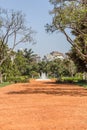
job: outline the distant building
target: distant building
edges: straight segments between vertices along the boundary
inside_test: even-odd
[[[55,51],[51,52],[51,53],[44,56],[43,60],[46,61],[52,61],[56,59],[59,59],[63,60],[64,58],[64,54],[57,51]]]
[[[41,57],[37,54],[34,54],[33,59],[36,63],[40,62],[41,61]]]

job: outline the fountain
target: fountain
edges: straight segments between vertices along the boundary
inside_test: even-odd
[[[40,79],[44,79],[42,80],[47,79],[46,73],[41,73]]]
[[[40,78],[35,80],[38,81],[50,81],[50,79],[48,79],[47,75],[45,75],[47,74],[42,72]]]

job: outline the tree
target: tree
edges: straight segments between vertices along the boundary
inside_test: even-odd
[[[17,66],[14,65],[10,57],[10,56],[2,63],[1,68],[2,79],[4,79],[1,81],[9,81],[7,80],[11,78],[14,77],[19,74],[19,69],[18,71]]]
[[[25,74],[30,76],[31,77],[35,77],[33,76],[37,74],[37,71],[36,73],[37,70],[37,65],[36,61],[35,57],[36,59],[36,54],[34,54],[34,52],[32,50],[32,49],[27,50],[29,49],[24,49],[24,53],[23,54],[26,60],[27,65],[26,68],[26,73]]]
[[[50,61],[49,65],[50,67],[48,75],[50,72],[50,75],[57,78],[60,77],[61,78],[63,76],[73,76],[76,72],[76,68],[73,62],[73,61],[70,60],[66,58],[62,60],[58,59],[51,61]]]
[[[24,50],[24,57],[28,60],[26,61],[30,64],[32,62],[34,62],[35,58],[36,53],[35,55],[34,53],[31,48],[30,50],[29,48],[29,51],[26,47]]]
[[[71,48],[71,49],[67,54],[70,59],[72,59],[77,67],[77,71],[80,72],[86,72],[87,70],[87,64],[80,58],[76,52],[77,51],[73,48]],[[83,45],[82,49],[84,47]]]
[[[23,13],[19,11],[18,12],[12,11],[14,10],[9,11],[4,9],[0,9],[0,70],[2,70],[2,64],[5,63],[6,59],[9,59],[7,58],[12,56],[11,55],[16,46],[21,43],[28,43],[32,42],[33,43],[34,41],[33,36],[34,32],[31,27],[27,27],[25,21],[25,17]],[[0,83],[2,80],[2,71],[0,71]]]
[[[38,63],[38,72],[40,75],[41,77],[41,73],[46,73],[47,75],[47,62],[43,61],[42,61]]]
[[[0,58],[0,67],[1,65],[7,58],[15,48],[18,44],[23,43],[27,43],[34,42],[34,40],[32,36],[33,36],[34,32],[31,27],[27,27],[25,21],[25,17],[23,13],[19,11],[18,12],[12,11],[14,10],[8,11],[9,10],[0,9],[0,50],[4,51],[4,46],[9,46],[6,51],[7,55],[4,55],[3,58]],[[1,56],[1,52],[0,54]]]
[[[51,24],[47,24],[46,27],[47,32],[50,31],[52,32],[60,30],[58,31],[60,31],[65,35],[68,42],[72,45],[76,52],[78,56],[81,60],[87,64],[87,1],[85,0],[78,0],[80,1],[76,0],[50,0],[50,3],[54,5],[54,9],[49,13],[53,14],[53,19]],[[83,52],[82,49],[79,45],[80,44],[76,44],[79,42],[83,44],[85,43],[84,50]],[[68,32],[67,34],[67,29],[69,29],[71,33],[75,36],[75,38],[69,37],[71,36]],[[83,43],[83,41],[79,40],[81,37],[84,41],[85,42]]]
[[[49,75],[54,78],[56,78],[60,76],[61,75],[60,72],[60,68],[61,60],[59,59],[51,61],[48,62],[49,69],[48,72],[48,76]]]
[[[36,75],[37,71],[37,65],[36,60],[34,60],[36,55],[32,53],[34,53],[32,50],[32,49],[27,50],[29,49],[26,49],[22,50],[18,50],[15,55],[14,62],[13,63],[15,68],[16,68],[18,75],[24,76],[28,75],[26,76],[33,77],[33,75]]]
[[[64,59],[62,65],[63,63],[63,67],[66,73],[64,73],[68,75],[66,76],[71,76],[72,77],[76,74],[77,70],[76,66],[73,61],[74,60],[68,59],[70,58],[66,58]]]
[[[14,63],[13,61],[14,66],[17,70],[19,75],[23,75],[26,71],[26,69],[27,63],[25,58],[23,54],[23,51],[18,50],[18,51],[15,56]]]

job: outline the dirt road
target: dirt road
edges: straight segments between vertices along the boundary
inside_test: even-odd
[[[12,85],[2,88],[0,88],[0,130],[87,130],[87,89],[80,87],[72,85],[55,84],[54,82],[40,82],[36,81],[38,82],[33,82],[20,84],[16,84]]]

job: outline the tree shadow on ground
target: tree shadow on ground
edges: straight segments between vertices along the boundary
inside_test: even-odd
[[[54,82],[52,87],[52,83],[48,83],[50,86],[51,87],[48,86],[47,88],[47,83],[44,84],[41,84],[41,86],[39,85],[35,87],[36,86],[33,87],[29,86],[29,85],[23,88],[23,90],[20,90],[16,91],[18,90],[12,91],[10,91],[6,94],[10,94],[8,95],[12,94],[16,95],[14,94],[45,94],[49,95],[62,96],[66,96],[64,95],[69,96],[87,96],[87,89],[81,88],[83,87],[79,87],[75,86],[77,87],[71,85],[71,87],[67,85],[64,86],[64,83],[63,85],[59,84],[61,85],[56,85]]]

